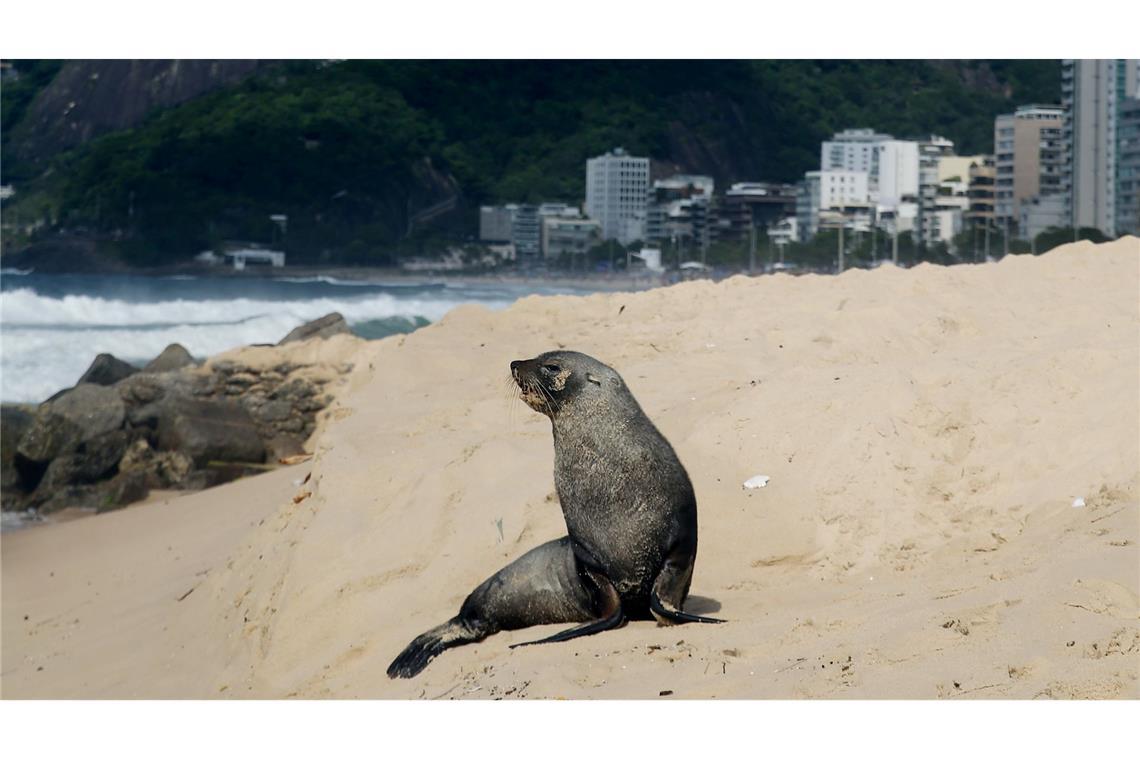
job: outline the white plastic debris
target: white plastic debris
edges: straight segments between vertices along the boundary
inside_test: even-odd
[[[1085,501],[1083,497],[1077,497],[1072,503],[1072,508],[1082,508],[1086,506]]]
[[[742,486],[746,489],[751,489],[762,488],[766,486],[771,478],[765,475],[756,475],[744,482]]]

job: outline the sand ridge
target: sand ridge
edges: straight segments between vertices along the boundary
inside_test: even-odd
[[[648,292],[525,298],[501,313],[463,306],[430,327],[355,348],[347,384],[328,414],[313,462],[291,469],[312,476],[287,499],[256,478],[190,497],[207,518],[241,507],[259,518],[231,525],[203,562],[210,570],[184,603],[140,591],[135,600],[157,621],[194,599],[176,637],[199,642],[196,662],[170,665],[159,687],[148,682],[146,648],[174,643],[139,625],[87,662],[82,626],[65,639],[33,634],[13,599],[31,599],[36,572],[52,557],[52,533],[82,536],[75,523],[4,536],[3,696],[110,696],[480,698],[756,698],[1140,697],[1140,477],[1140,239],[1126,238],[1109,244],[1074,243],[1039,257],[1012,256],[988,265],[851,271],[839,277],[736,277],[720,283],[697,281]],[[666,627],[644,622],[565,644],[509,651],[508,646],[558,629],[509,632],[445,653],[412,681],[389,681],[383,670],[413,636],[451,616],[473,586],[528,549],[566,532],[553,490],[550,424],[514,398],[507,363],[557,346],[585,351],[614,366],[676,449],[693,480],[699,502],[700,542],[689,610],[729,619],[727,625]],[[132,539],[131,520],[150,506],[126,512],[100,552]],[[766,488],[745,491],[740,484],[757,473],[771,477]],[[38,615],[53,612],[50,594],[39,600]],[[56,656],[68,667],[34,669]],[[185,519],[177,531],[206,530]]]

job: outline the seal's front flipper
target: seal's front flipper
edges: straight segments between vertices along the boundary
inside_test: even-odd
[[[687,549],[678,547],[666,561],[655,581],[650,594],[650,611],[659,623],[666,625],[695,622],[700,623],[722,623],[724,620],[685,613],[681,608],[687,595],[692,574],[694,549]]]
[[[654,590],[650,596],[650,609],[655,618],[662,624],[698,622],[702,623],[722,623],[726,620],[691,614],[665,605]]]
[[[583,636],[590,635],[621,626],[626,621],[621,606],[620,597],[612,584],[606,577],[592,570],[583,567],[584,575],[594,586],[602,617],[598,619],[540,640],[510,645],[512,649],[522,646],[560,642]]]

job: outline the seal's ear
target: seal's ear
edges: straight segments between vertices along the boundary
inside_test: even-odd
[[[601,379],[591,373],[586,373],[586,380],[596,385],[601,386]]]

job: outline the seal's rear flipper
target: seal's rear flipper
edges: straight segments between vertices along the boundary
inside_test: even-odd
[[[672,608],[663,604],[655,589],[650,595],[650,609],[655,618],[662,624],[685,623],[693,622],[702,623],[725,623],[725,620],[686,613],[681,610]]]
[[[448,648],[480,640],[488,635],[461,621],[458,617],[428,631],[414,639],[392,663],[387,670],[387,675],[391,678],[412,678],[422,671],[431,660]]]
[[[598,619],[540,640],[510,645],[512,649],[517,647],[538,644],[561,642],[619,627],[625,622],[620,597],[611,582],[604,575],[582,565],[583,579],[588,578],[592,584],[596,604],[602,617]]]

